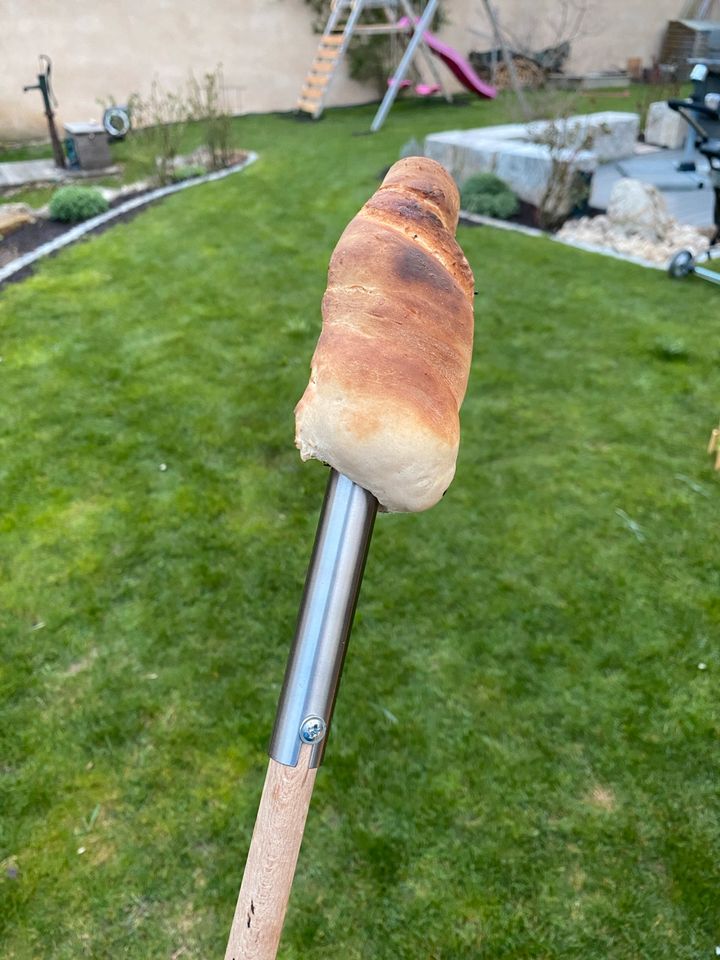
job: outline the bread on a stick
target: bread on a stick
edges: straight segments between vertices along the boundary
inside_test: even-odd
[[[465,393],[472,355],[474,276],[455,238],[460,200],[455,183],[441,165],[427,158],[408,158],[395,163],[376,192],[345,229],[332,255],[322,308],[323,328],[312,360],[310,381],[296,409],[296,442],[303,460],[318,458],[374,494],[385,512],[417,512],[431,507],[441,498],[454,476],[459,443],[459,409]]]

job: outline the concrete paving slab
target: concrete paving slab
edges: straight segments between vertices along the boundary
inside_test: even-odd
[[[119,172],[119,166],[96,170],[64,169],[58,168],[52,159],[37,159],[39,160],[19,161],[0,164],[0,189],[21,187],[28,184],[43,183],[57,183],[102,176],[110,176]]]
[[[66,172],[57,167],[52,159],[38,159],[40,160],[20,161],[0,164],[0,187],[17,187],[28,183],[43,182],[59,182]]]

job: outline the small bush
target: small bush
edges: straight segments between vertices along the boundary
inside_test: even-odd
[[[498,194],[479,194],[474,197],[469,208],[465,208],[471,212],[501,219],[508,219],[517,213],[519,207],[518,198],[510,191]]]
[[[207,72],[200,82],[191,74],[188,85],[188,100],[192,119],[201,122],[204,133],[204,140],[210,156],[210,169],[215,170],[221,169],[230,163],[233,153],[233,141],[232,118],[226,102],[226,91],[222,67],[219,63],[214,72]]]
[[[490,173],[479,173],[469,178],[463,186],[461,193],[461,205],[463,209],[469,212],[502,219],[506,219],[514,215],[519,210],[519,203],[516,196],[505,182],[494,174]]]
[[[83,221],[107,211],[109,206],[107,201],[97,188],[84,186],[70,186],[60,188],[52,195],[49,205],[49,210],[51,219],[64,222],[78,222]]]
[[[174,169],[172,173],[172,179],[175,183],[181,181],[204,175],[207,171],[205,167],[199,164],[188,164]]]
[[[192,108],[184,88],[166,90],[155,77],[152,82],[149,96],[144,97],[134,92],[128,99],[128,107],[132,114],[135,131],[131,141],[133,152],[142,157],[154,167],[161,184],[166,184],[171,181],[174,161],[180,150],[187,124],[192,116]]]
[[[463,197],[466,193],[479,194],[497,194],[509,191],[509,186],[499,177],[493,173],[489,172],[481,172],[470,177],[465,182],[462,189]]]

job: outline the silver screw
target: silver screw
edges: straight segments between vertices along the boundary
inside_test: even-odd
[[[326,723],[321,717],[315,716],[308,716],[302,723],[300,727],[300,737],[304,742],[312,744],[319,742],[325,735],[327,727]]]

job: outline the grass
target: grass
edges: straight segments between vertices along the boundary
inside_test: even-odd
[[[715,955],[720,854],[717,785],[719,583],[716,536],[718,481],[703,447],[717,418],[717,342],[713,287],[486,227],[458,233],[477,277],[477,334],[457,478],[441,505],[425,514],[378,519],[325,765],[319,775],[280,956],[353,960],[694,960]],[[6,960],[201,958],[222,955],[264,775],[266,749],[325,479],[321,465],[300,463],[292,444],[292,408],[306,382],[329,255],[340,233],[407,139],[434,130],[502,121],[510,111],[505,100],[457,108],[410,103],[397,106],[381,134],[364,137],[373,109],[332,111],[316,126],[276,115],[239,120],[239,140],[262,157],[243,174],[171,198],[130,222],[44,262],[32,278],[0,294],[0,488],[0,626],[3,646],[0,705],[0,936]]]
[[[3,145],[0,141],[0,163],[52,158],[53,155],[50,143],[17,144],[9,145]]]

